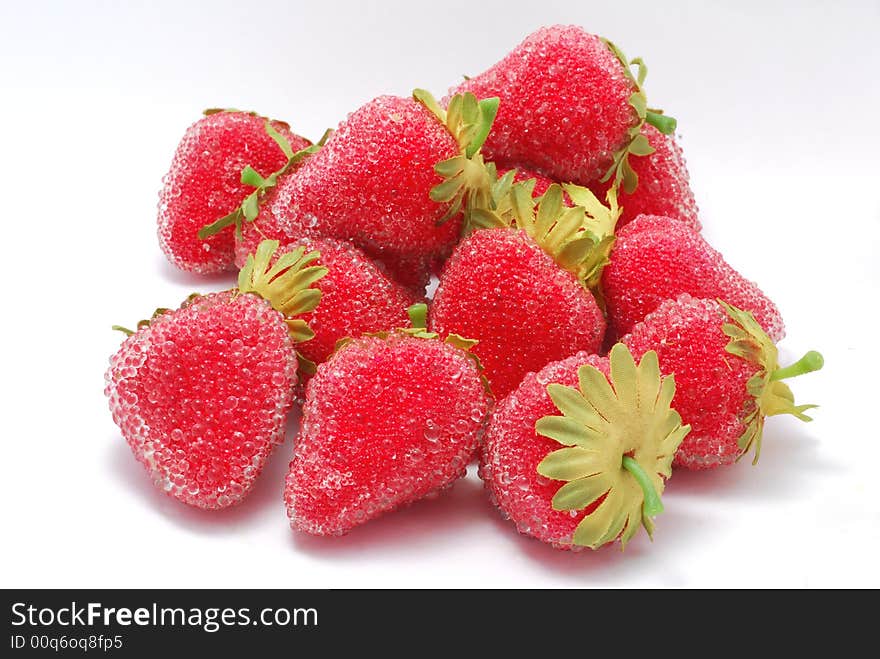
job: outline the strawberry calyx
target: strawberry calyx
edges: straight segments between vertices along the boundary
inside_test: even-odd
[[[413,92],[413,98],[429,110],[448,131],[458,144],[460,151],[458,155],[435,164],[435,172],[444,179],[430,191],[430,197],[434,202],[449,204],[446,213],[437,221],[440,225],[464,211],[464,226],[468,225],[471,211],[475,208],[485,208],[491,205],[491,188],[495,180],[494,167],[490,168],[479,151],[489,134],[499,107],[499,98],[495,97],[479,100],[470,92],[455,95],[450,100],[445,111],[428,91],[416,88]]]
[[[552,184],[538,200],[533,197],[535,179],[512,184],[515,172],[511,170],[493,186],[493,209],[474,209],[474,228],[511,227],[524,231],[528,235],[564,269],[572,273],[584,287],[593,290],[598,287],[602,270],[607,265],[615,239],[615,230],[621,211],[617,203],[615,185],[608,190],[606,206],[587,188],[571,184]],[[568,195],[574,205],[569,206],[564,203],[564,194]]]
[[[236,238],[241,240],[243,223],[251,223],[257,218],[262,200],[269,191],[276,187],[279,179],[304,160],[321,149],[332,132],[328,129],[319,142],[296,152],[293,151],[289,141],[273,127],[271,120],[265,119],[264,130],[278,145],[287,158],[285,164],[279,169],[265,177],[248,164],[241,170],[240,183],[254,188],[254,191],[247,195],[240,205],[230,213],[203,227],[198,232],[198,237],[203,240],[218,233],[230,226],[234,226]]]
[[[731,340],[725,348],[727,352],[759,366],[759,370],[746,382],[746,388],[754,403],[742,420],[746,428],[738,440],[739,454],[737,461],[754,449],[753,465],[757,463],[760,455],[765,417],[783,414],[789,414],[805,422],[813,420],[803,412],[818,406],[813,404],[795,405],[793,391],[781,380],[820,370],[824,364],[823,356],[815,351],[809,351],[798,361],[786,367],[779,367],[777,348],[750,311],[745,311],[718,299],[717,301],[727,313],[731,321],[722,325],[722,330]]]
[[[612,165],[599,181],[604,183],[613,177],[615,183],[619,184],[627,194],[633,193],[638,185],[638,176],[629,162],[629,156],[647,156],[655,151],[642,131],[643,124],[649,123],[664,135],[672,134],[676,130],[677,122],[674,118],[664,114],[662,110],[647,107],[647,97],[643,89],[643,84],[647,74],[647,68],[642,58],[627,59],[621,49],[608,39],[602,38],[604,44],[618,60],[626,77],[635,89],[627,101],[637,114],[637,120],[628,130],[625,144],[614,155]],[[630,66],[638,66],[638,74],[634,75]]]
[[[547,386],[547,392],[561,414],[542,417],[535,424],[536,433],[560,443],[565,447],[549,453],[537,466],[537,472],[546,478],[565,482],[553,496],[552,507],[559,511],[588,511],[576,528],[572,538],[573,544],[594,549],[619,539],[623,550],[641,526],[653,538],[653,517],[663,511],[660,496],[671,473],[672,460],[678,447],[691,429],[671,406],[675,391],[674,376],[662,377],[656,352],[646,352],[638,365],[627,348],[619,342],[610,351],[610,379],[590,364],[578,368],[578,388],[552,383]]]
[[[245,265],[239,273],[238,286],[239,293],[253,293],[266,300],[283,316],[293,342],[304,342],[314,337],[314,333],[303,319],[295,317],[315,310],[321,298],[321,290],[310,287],[329,272],[325,266],[310,265],[320,257],[320,251],[306,252],[305,247],[301,246],[281,254],[272,265],[272,260],[279,247],[279,240],[262,240],[254,254],[248,255]]]

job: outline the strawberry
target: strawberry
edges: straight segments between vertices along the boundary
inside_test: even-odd
[[[455,336],[443,341],[420,328],[352,339],[321,366],[307,385],[302,424],[287,478],[284,498],[292,528],[316,535],[341,535],[362,523],[447,487],[465,474],[467,465],[477,447],[491,401],[480,376],[478,363],[463,349],[473,344]]]
[[[561,549],[598,548],[619,539],[622,550],[642,525],[652,536],[654,516],[663,511],[660,500],[676,449],[688,432],[677,412],[669,407],[677,386],[673,377],[661,377],[656,354],[648,351],[637,365],[625,347],[617,343],[607,358],[582,352],[545,366],[540,372],[528,374],[517,388],[497,406],[487,433],[479,472],[498,508],[516,524],[518,530]]]
[[[565,192],[588,206],[563,206],[563,188],[555,184],[550,186],[536,208],[532,193],[533,182],[513,184],[508,194],[499,197],[509,210],[500,205],[496,213],[480,213],[476,225],[499,226],[477,230],[461,242],[443,269],[430,316],[430,328],[442,335],[456,333],[479,340],[474,350],[485,368],[485,375],[496,397],[501,398],[518,385],[526,373],[579,351],[598,352],[602,344],[605,327],[604,316],[588,288],[602,262],[595,259],[594,234],[612,230],[617,210],[604,207],[586,188],[566,185]],[[586,229],[588,221],[607,228],[593,232]],[[498,184],[510,183],[514,172],[508,172]]]
[[[295,315],[314,309],[321,292],[307,287],[327,271],[311,264],[319,255],[300,248],[283,256],[269,269],[269,260],[275,246],[267,240],[240,273],[238,289],[192,297],[177,310],[159,310],[151,321],[142,321],[135,332],[131,332],[111,361],[106,376],[106,390],[112,415],[137,459],[146,467],[157,487],[181,501],[203,509],[220,509],[237,503],[248,493],[273,447],[283,441],[285,417],[293,401],[293,389],[297,382],[297,359],[293,344],[311,337],[307,324]]]
[[[642,132],[653,151],[647,156],[631,159],[631,166],[638,179],[638,185],[630,195],[621,189],[618,198],[622,211],[618,226],[623,226],[642,214],[665,216],[687,223],[696,231],[701,231],[701,224],[698,218],[698,210],[689,181],[689,176],[682,150],[672,135],[665,135],[648,123],[642,127]],[[589,186],[599,198],[604,197],[612,181],[601,182],[595,179]]]
[[[772,339],[778,342],[785,334],[784,323],[775,304],[752,282],[746,279],[730,266],[693,226],[667,217],[641,216],[617,232],[617,238],[608,263],[602,274],[602,288],[607,305],[609,335],[616,339],[629,332],[636,323],[642,320],[663,301],[685,293],[702,298],[721,298],[738,307],[752,312]]]
[[[181,269],[202,274],[233,269],[234,238],[231,229],[200,239],[198,235],[200,229],[235,210],[248,195],[248,187],[240,179],[243,168],[248,165],[270,172],[282,168],[288,159],[275,139],[281,137],[296,149],[303,149],[311,143],[292,133],[286,123],[267,119],[253,113],[230,110],[205,110],[205,116],[190,127],[179,144],[169,171],[164,178],[159,200],[158,231],[160,245],[170,262]]]
[[[280,181],[271,198],[266,199],[254,221],[244,228],[241,250],[248,251],[263,235],[287,241],[304,236],[318,236],[351,241],[374,259],[384,262],[399,280],[416,289],[427,281],[431,260],[447,256],[458,238],[461,224],[460,210],[467,205],[471,186],[488,184],[477,149],[491,126],[494,107],[491,102],[479,102],[471,95],[461,96],[449,113],[441,109],[427,93],[416,90],[414,98],[380,96],[351,114],[328,139],[322,148],[304,162],[296,174]],[[445,174],[435,172],[435,165],[446,162]]]
[[[640,58],[629,62],[615,45],[576,26],[555,26],[538,29],[493,67],[453,88],[452,93],[471,92],[478,97],[499,96],[500,105],[493,129],[484,146],[485,156],[505,167],[520,165],[538,171],[553,179],[585,185],[604,176],[623,181],[626,191],[632,191],[639,181],[629,164],[629,155],[644,156],[652,151],[640,129],[647,121],[667,134],[675,129],[674,120],[648,108],[642,85],[647,70]],[[640,66],[638,77],[631,74],[630,63]]]
[[[394,281],[359,249],[344,241],[304,238],[282,249],[287,250],[300,247],[319,254],[314,263],[326,267],[328,273],[314,285],[321,291],[321,302],[315,309],[301,316],[314,333],[313,338],[299,345],[300,356],[316,364],[325,361],[333,351],[337,342],[346,337],[358,337],[362,334],[409,326],[408,308],[421,299]]]
[[[803,421],[811,420],[804,413],[811,405],[795,406],[793,394],[783,379],[820,369],[824,361],[819,353],[811,351],[790,367],[779,368],[777,348],[751,314],[719,300],[698,299],[683,293],[678,299],[665,301],[621,340],[636,355],[656,350],[662,372],[675,374],[677,389],[673,404],[693,430],[676,453],[675,463],[692,469],[704,469],[732,463],[754,448],[756,463],[759,457],[765,416],[790,414]]]

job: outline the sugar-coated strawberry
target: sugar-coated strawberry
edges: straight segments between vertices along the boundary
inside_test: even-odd
[[[752,312],[772,339],[778,341],[785,336],[784,322],[776,306],[755,284],[735,271],[692,225],[665,217],[643,215],[619,230],[608,264],[602,274],[602,288],[607,306],[609,333],[615,340],[628,332],[662,302],[684,293],[701,298],[721,298],[733,305]]]
[[[621,340],[636,355],[656,350],[662,372],[675,374],[677,388],[673,405],[692,430],[677,452],[674,463],[693,469],[703,469],[729,464],[754,448],[756,463],[760,452],[763,426],[766,415],[790,414],[804,421],[811,419],[803,413],[814,405],[795,405],[792,392],[782,379],[821,369],[823,361],[819,353],[811,351],[796,363],[780,369],[776,347],[751,314],[720,301],[694,298],[683,293],[678,299],[665,301]]]
[[[619,190],[618,199],[622,213],[617,225],[621,227],[642,214],[665,216],[687,223],[696,231],[702,230],[698,216],[698,209],[690,186],[689,175],[682,150],[672,135],[665,135],[648,123],[641,128],[643,134],[654,151],[648,155],[630,159],[630,164],[638,179],[638,185],[630,195],[624,190]],[[613,180],[602,182],[595,180],[589,186],[599,198],[604,198]]]
[[[263,235],[289,241],[303,236],[318,236],[351,241],[372,257],[381,261],[402,281],[415,288],[427,280],[431,259],[448,256],[460,233],[462,209],[474,176],[459,175],[464,168],[470,172],[470,165],[494,115],[469,94],[466,112],[447,114],[430,98],[418,93],[418,99],[387,96],[376,98],[351,114],[329,138],[323,147],[303,163],[297,173],[280,182],[271,198],[267,198],[254,222],[245,224],[241,249],[246,254]],[[449,162],[447,177],[435,171],[435,165]],[[478,176],[483,171],[475,165]]]
[[[632,60],[641,67],[637,77],[630,72],[628,61],[615,45],[576,26],[555,26],[538,29],[500,61],[486,71],[461,83],[452,93],[470,91],[479,98],[499,96],[500,105],[493,129],[484,146],[485,156],[504,167],[520,165],[536,170],[556,180],[584,185],[607,174],[625,180],[628,191],[638,183],[628,165],[628,154],[638,157],[651,151],[639,128],[648,120],[666,132],[674,130],[675,121],[647,108],[647,100],[641,87],[646,71],[641,60]]]
[[[393,280],[360,250],[348,242],[317,238],[311,239],[306,238],[284,247],[284,251],[300,247],[320,254],[314,264],[326,267],[328,273],[314,285],[322,292],[320,304],[313,310],[301,316],[314,333],[314,337],[298,346],[301,355],[315,364],[323,362],[333,351],[337,342],[346,337],[358,337],[363,334],[385,331],[391,328],[408,327],[410,323],[407,309],[422,299]]]
[[[310,287],[326,270],[311,264],[318,254],[305,254],[303,248],[289,253],[269,267],[273,245],[267,242],[241,273],[238,289],[193,297],[176,310],[159,310],[151,321],[142,321],[135,332],[131,332],[111,361],[106,376],[106,390],[112,415],[137,459],[145,466],[158,488],[183,502],[203,509],[220,509],[237,503],[248,493],[273,447],[283,440],[285,417],[293,401],[293,389],[297,382],[297,358],[293,343],[311,337],[307,324],[295,315],[312,310],[320,298],[320,292]]]
[[[485,368],[485,375],[496,397],[501,398],[519,384],[525,374],[579,351],[599,352],[606,327],[604,317],[587,285],[600,265],[592,256],[594,235],[585,230],[587,214],[583,206],[566,207],[563,203],[563,188],[552,184],[536,208],[529,183],[514,184],[507,198],[513,220],[495,215],[492,219],[502,226],[477,230],[462,241],[444,266],[430,315],[430,328],[442,335],[454,333],[478,340],[474,350]],[[602,206],[588,190],[580,188],[580,198],[591,197],[591,212],[613,228],[614,211]],[[569,185],[566,189],[570,194],[576,189]]]
[[[441,256],[436,256],[429,259],[419,256],[414,257],[396,257],[384,261],[379,258],[372,258],[373,262],[377,264],[392,280],[407,289],[410,293],[419,297],[424,296],[427,286],[438,262],[442,264],[445,258]]]
[[[517,388],[501,402],[492,417],[482,454],[480,473],[495,503],[521,532],[561,549],[597,548],[619,540],[622,549],[642,525],[652,535],[654,516],[663,510],[659,498],[671,473],[672,457],[688,430],[670,404],[676,390],[673,377],[661,377],[656,354],[648,352],[637,366],[628,350],[618,343],[607,358],[582,352],[528,374]]]
[[[210,273],[233,269],[234,231],[228,229],[202,239],[198,235],[201,228],[227,215],[240,206],[251,190],[241,179],[243,168],[250,166],[268,174],[279,169],[287,162],[287,157],[271,134],[283,136],[295,150],[306,148],[310,142],[292,133],[288,125],[279,121],[272,121],[249,112],[207,110],[205,116],[190,127],[179,144],[169,171],[164,178],[159,201],[158,226],[159,243],[170,262],[181,269],[198,273]]]
[[[469,345],[458,340],[447,343],[422,330],[395,331],[382,336],[360,337],[349,342],[317,369],[317,374],[308,382],[301,426],[286,482],[285,501],[292,528],[316,535],[341,535],[371,519],[445,488],[465,474],[467,465],[478,445],[491,400],[480,377],[478,363],[460,347]]]

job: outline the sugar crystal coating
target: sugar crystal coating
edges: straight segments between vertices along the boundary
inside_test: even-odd
[[[580,352],[563,360],[550,363],[536,373],[528,373],[516,389],[498,404],[488,428],[481,458],[480,474],[494,503],[505,517],[514,522],[520,533],[534,537],[559,549],[580,550],[584,548],[572,545],[572,535],[582,519],[599,505],[599,501],[587,508],[579,511],[559,511],[552,509],[552,498],[564,483],[541,476],[537,471],[538,464],[550,453],[560,448],[560,443],[535,432],[535,424],[541,417],[561,414],[547,393],[547,385],[553,382],[574,388],[578,385],[577,369],[587,363],[609,376],[609,363],[607,358],[584,352]]]
[[[429,199],[430,190],[443,180],[434,171],[435,164],[459,154],[458,145],[443,125],[421,104],[410,98],[383,96],[368,103],[353,113],[343,122],[321,150],[305,161],[296,173],[283,179],[261,207],[259,216],[246,232],[239,254],[248,254],[263,237],[291,240],[305,236],[326,237],[351,241],[371,256],[391,265],[398,260],[413,259],[414,268],[420,264],[426,274],[430,257],[447,255],[459,236],[461,217],[437,224],[448,208]]]
[[[634,89],[619,62],[598,36],[587,33],[582,27],[558,25],[537,30],[500,61],[486,71],[473,77],[451,90],[450,94],[472,91],[478,98],[500,97],[498,115],[482,151],[501,166],[524,165],[554,179],[583,185],[602,176],[612,164],[614,153],[626,144],[628,129],[637,123],[638,117],[628,101]]]
[[[283,440],[285,418],[292,403],[298,363],[282,316],[260,297],[228,291],[194,298],[177,311],[165,313],[126,339],[110,361],[105,388],[113,418],[137,459],[145,466],[158,488],[185,503],[205,509],[222,509],[240,501],[251,488],[272,448]]]
[[[230,227],[203,241],[197,234],[199,230],[235,210],[253,189],[241,183],[240,178],[243,167],[250,165],[265,177],[282,167],[288,160],[277,143],[265,132],[265,119],[245,112],[219,112],[204,117],[190,126],[178,146],[169,171],[164,178],[158,205],[158,235],[161,248],[171,262],[181,269],[203,274],[233,269],[234,230]],[[294,134],[281,122],[272,122],[273,127],[289,140],[295,152],[309,145],[307,140]]]
[[[746,429],[742,419],[755,408],[754,398],[747,392],[746,383],[759,369],[757,365],[727,352],[725,348],[731,339],[722,330],[722,326],[730,321],[728,314],[715,300],[698,299],[683,293],[678,299],[664,301],[622,340],[637,359],[649,350],[656,350],[661,370],[666,375],[675,374],[676,392],[672,405],[681,415],[683,423],[691,424],[691,431],[679,447],[673,463],[693,469],[709,468],[734,462],[739,454],[737,441]]]
[[[610,336],[622,337],[662,302],[684,293],[700,298],[720,298],[732,305],[751,312],[774,342],[778,341],[785,335],[784,324],[777,307],[752,281],[746,279],[730,266],[716,250],[689,224],[666,217],[643,215],[621,229],[610,257],[610,263],[603,271],[602,282],[607,308]]]
[[[386,338],[369,337],[356,338],[319,367],[316,375],[308,382],[301,426],[286,482],[285,501],[292,528],[316,535],[342,535],[359,524],[445,488],[463,475],[480,439],[491,401],[482,384],[475,361],[464,352],[441,341],[393,333]]]
[[[517,386],[527,372],[538,370],[550,361],[563,358],[582,350],[595,353],[600,350],[605,328],[604,318],[592,294],[583,287],[572,274],[564,270],[523,231],[502,228],[476,231],[460,243],[444,267],[429,316],[430,328],[443,336],[453,333],[480,341],[472,350],[480,359],[495,396],[500,398]]]
[[[655,151],[647,156],[629,156],[629,163],[638,176],[638,186],[631,195],[622,190],[618,190],[618,201],[622,211],[617,226],[621,227],[643,214],[665,216],[685,222],[696,231],[701,231],[701,224],[698,218],[698,210],[689,181],[689,175],[682,150],[672,135],[665,135],[649,124],[643,124],[642,131]],[[598,198],[604,199],[613,179],[603,183],[596,180],[589,185]]]
[[[407,310],[409,306],[419,301],[418,297],[391,279],[361,251],[347,242],[328,239],[302,239],[289,244],[290,249],[300,246],[321,252],[314,264],[328,267],[328,273],[313,286],[323,293],[316,309],[301,316],[315,333],[314,338],[297,345],[298,350],[306,357],[317,364],[325,361],[340,339],[411,326]]]

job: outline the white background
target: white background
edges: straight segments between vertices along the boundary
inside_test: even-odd
[[[27,3],[3,1],[0,11],[0,182],[3,204],[2,418],[0,585],[6,587],[71,586],[120,587],[603,586],[718,587],[880,586],[880,500],[877,416],[880,140],[878,136],[880,4],[872,0],[845,3],[737,2],[412,2],[236,2]],[[204,107],[236,106],[283,118],[312,139],[370,98],[423,86],[441,94],[463,74],[482,71],[539,25],[574,22],[613,39],[630,55],[647,59],[650,100],[677,117],[707,238],[779,303],[790,332],[780,348],[787,359],[815,347],[826,356],[826,370],[792,383],[799,401],[821,403],[812,425],[778,417],[768,420],[761,462],[705,473],[677,472],[670,483],[653,545],[643,535],[627,549],[570,555],[517,535],[489,504],[474,474],[444,496],[370,523],[342,539],[313,539],[290,532],[280,497],[291,441],[275,453],[252,495],[240,507],[216,514],[191,509],[156,491],[112,423],[102,391],[104,369],[120,341],[110,324],[131,324],[158,306],[173,306],[192,291],[219,290],[229,280],[188,277],[167,265],[156,243],[156,194],[179,137]]]

